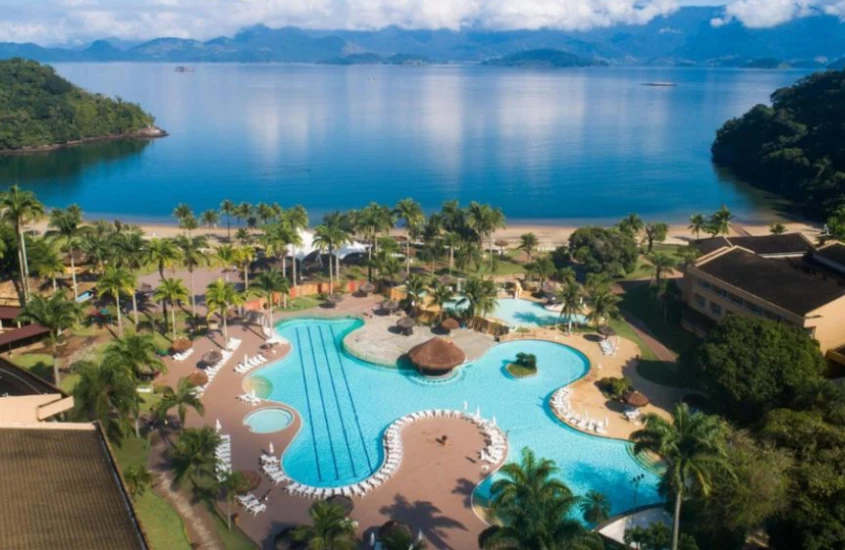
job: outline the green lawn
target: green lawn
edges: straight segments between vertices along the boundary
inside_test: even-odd
[[[637,366],[637,371],[639,375],[648,380],[657,384],[672,387],[687,387],[684,378],[679,370],[677,363],[659,361],[655,360],[641,360]]]
[[[643,323],[651,334],[672,351],[680,355],[689,349],[697,342],[697,338],[691,333],[685,330],[676,322],[671,319],[666,320],[663,305],[656,300],[652,293],[648,284],[635,284],[627,287],[620,303],[621,309],[631,314]]]
[[[274,311],[281,312],[295,312],[310,309],[318,306],[322,303],[317,298],[309,296],[303,296],[292,300],[288,300],[288,308],[276,307]]]

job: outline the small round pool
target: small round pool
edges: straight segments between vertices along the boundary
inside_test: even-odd
[[[256,433],[271,433],[283,430],[289,426],[293,420],[293,416],[289,411],[279,408],[264,408],[248,414],[244,419],[244,424],[249,427],[251,432]]]

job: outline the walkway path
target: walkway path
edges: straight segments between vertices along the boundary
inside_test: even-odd
[[[623,316],[635,332],[645,344],[660,361],[672,362],[676,362],[678,355],[669,349],[653,336],[643,323],[637,318],[623,310]]]

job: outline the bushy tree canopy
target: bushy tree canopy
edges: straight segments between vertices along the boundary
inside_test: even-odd
[[[638,256],[637,244],[634,238],[630,235],[617,229],[609,229],[597,227],[587,227],[578,229],[570,236],[569,247],[572,257],[577,261],[583,264],[590,272],[607,274],[611,276],[616,276],[631,272],[635,269]]]
[[[786,324],[761,319],[731,316],[711,331],[706,340],[694,348],[683,360],[686,366],[710,397],[715,407],[727,417],[746,425],[758,421],[769,410],[787,406],[803,391],[818,380],[825,367],[824,361],[816,342],[800,329]]]

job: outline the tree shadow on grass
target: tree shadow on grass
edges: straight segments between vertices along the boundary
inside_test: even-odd
[[[446,529],[453,529],[468,530],[464,524],[441,514],[441,510],[429,501],[417,501],[411,502],[401,495],[395,495],[393,504],[382,507],[379,511],[394,520],[407,524],[414,532],[421,530],[425,539],[429,541],[433,547],[438,548],[450,547],[444,539]]]

